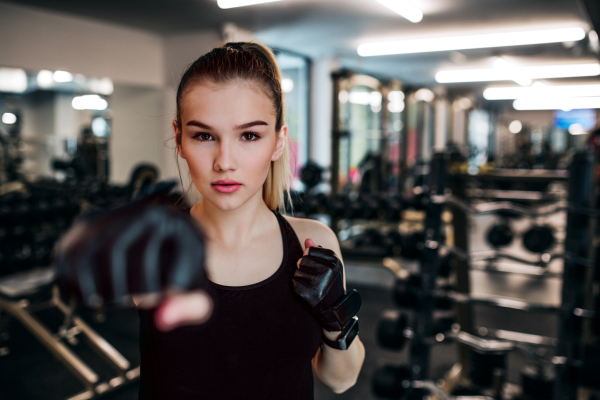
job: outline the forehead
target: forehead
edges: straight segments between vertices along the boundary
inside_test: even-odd
[[[195,119],[212,126],[239,125],[251,121],[261,119],[271,125],[275,124],[275,111],[273,102],[259,85],[248,82],[234,82],[219,84],[205,82],[193,85],[184,95],[181,100],[180,109],[182,122]]]

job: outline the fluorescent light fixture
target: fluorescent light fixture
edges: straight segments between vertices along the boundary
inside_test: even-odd
[[[55,82],[64,83],[73,81],[73,75],[70,73],[66,71],[55,71],[53,75],[53,78]]]
[[[516,66],[510,63],[504,59],[499,57],[493,62],[493,67],[496,69],[503,70],[507,72],[512,72],[514,77],[513,76],[513,80],[518,84],[522,86],[530,86],[532,83],[532,79],[527,76],[522,76],[515,70]]]
[[[278,1],[282,0],[218,0],[217,2],[218,6],[222,9],[226,9],[240,7],[260,4]]]
[[[48,88],[52,86],[54,82],[53,74],[52,71],[46,70],[41,70],[37,75],[37,83],[39,87],[44,88]]]
[[[488,100],[508,100],[522,98],[537,98],[560,97],[581,97],[600,96],[600,84],[588,84],[584,85],[568,85],[546,86],[518,87],[506,87],[486,88],[483,93],[484,98]]]
[[[409,1],[405,0],[375,0],[411,22],[416,23],[420,22],[423,18],[423,14],[421,10],[416,6]]]
[[[8,125],[16,123],[17,119],[16,115],[12,113],[7,113],[9,112],[2,114],[2,121],[3,123]]]
[[[600,108],[600,97],[581,97],[577,98],[530,98],[516,99],[513,103],[514,110],[563,110],[568,111],[574,109],[595,109]]]
[[[27,91],[27,76],[26,72],[22,69],[14,68],[0,68],[0,92],[8,92],[21,93]]]
[[[511,32],[435,38],[369,43],[362,44],[358,48],[358,54],[363,57],[370,56],[446,51],[469,49],[501,47],[572,41],[577,41],[585,38],[586,34],[584,29],[580,27],[568,28],[518,32]]]
[[[522,129],[522,123],[518,120],[514,120],[510,123],[508,128],[511,133],[515,134],[519,133]]]
[[[510,69],[499,69],[495,68],[487,69],[472,69],[450,70],[443,70],[436,73],[435,78],[437,82],[442,83],[475,82],[493,81],[514,80],[518,78],[541,79],[571,77],[590,76],[600,75],[600,64],[596,63],[587,63],[583,64],[559,65],[532,66],[526,67],[517,67]]]
[[[72,103],[72,107],[77,110],[104,110],[107,108],[108,104],[106,100],[97,95],[85,95],[83,96],[78,96],[73,98]]]

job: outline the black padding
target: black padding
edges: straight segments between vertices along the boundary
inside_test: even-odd
[[[391,399],[399,399],[403,397],[410,386],[404,383],[411,378],[411,368],[408,366],[401,366],[385,365],[374,372],[372,383],[372,389],[376,396]]]
[[[408,328],[408,318],[406,314],[402,313],[394,313],[388,311],[381,317],[377,330],[377,339],[379,345],[387,349],[398,351],[402,350],[407,341],[403,331]]]

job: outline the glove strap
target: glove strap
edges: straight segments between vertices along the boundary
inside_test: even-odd
[[[354,316],[349,324],[345,326],[343,330],[335,341],[328,339],[322,332],[322,341],[328,346],[335,349],[342,350],[347,350],[350,346],[353,341],[359,333],[358,317]]]
[[[328,331],[341,331],[350,323],[361,307],[361,297],[357,290],[353,289],[346,294],[338,303],[326,310],[322,311],[322,318],[318,318],[321,322],[322,327]]]

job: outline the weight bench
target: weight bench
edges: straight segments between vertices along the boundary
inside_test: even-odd
[[[92,399],[118,388],[139,378],[139,366],[132,368],[131,363],[109,343],[78,316],[74,312],[73,307],[66,304],[62,301],[58,288],[55,284],[55,275],[53,267],[45,267],[0,277],[0,316],[5,315],[16,319],[59,360],[65,365],[73,375],[83,383],[85,390],[68,398],[67,400],[77,400]],[[106,381],[102,382],[97,374],[72,351],[64,342],[77,343],[76,335],[83,334],[89,344],[115,371],[115,376]],[[35,317],[34,312],[53,307],[59,309],[65,317],[64,321],[57,333],[53,333]],[[0,345],[0,356],[8,354],[8,349]],[[7,334],[0,324],[0,339]],[[40,302],[39,297],[43,295],[46,290],[46,300]]]

